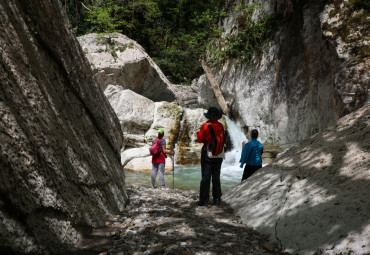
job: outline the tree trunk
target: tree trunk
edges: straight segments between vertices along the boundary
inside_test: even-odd
[[[200,60],[200,61],[203,68],[212,87],[216,98],[222,111],[228,116],[229,116],[229,109],[223,96],[219,85],[207,63],[202,57]]]

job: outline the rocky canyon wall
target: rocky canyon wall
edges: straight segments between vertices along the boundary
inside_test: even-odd
[[[120,150],[122,143],[122,131],[117,118],[95,79],[81,48],[58,1],[14,1],[0,0],[0,114],[1,118],[0,127],[1,152],[0,169],[0,252],[39,254],[58,253],[77,242],[81,233],[93,227],[101,226],[108,217],[124,208],[127,200],[124,184],[124,176],[120,162]]]
[[[260,139],[266,144],[288,147],[305,138],[335,123],[338,118],[351,111],[363,105],[367,100],[370,80],[369,71],[370,66],[369,47],[369,22],[368,10],[353,12],[344,1],[317,1],[262,1],[262,3],[262,9],[256,9],[253,14],[253,20],[258,20],[262,13],[276,13],[279,17],[279,25],[271,41],[264,46],[263,53],[257,56],[250,62],[244,63],[238,59],[229,59],[224,64],[214,67],[217,79],[221,85],[221,89],[228,103],[232,105],[232,116],[246,129],[257,128],[260,132]],[[199,93],[198,101],[201,106],[206,107],[218,105],[207,81],[203,75],[198,81]],[[239,16],[233,9],[226,18],[219,22],[225,37],[237,33]],[[237,5],[239,1],[228,1]]]
[[[259,170],[249,178],[228,191],[223,197],[241,217],[244,223],[268,235],[277,242],[290,253],[306,255],[319,254],[331,255],[346,254],[370,254],[370,226],[369,217],[370,203],[368,203],[370,180],[370,104],[365,106],[339,119],[335,125],[302,141],[298,144],[283,153],[271,164]]]
[[[118,117],[123,133],[123,147],[121,151],[121,160],[124,170],[144,172],[151,172],[151,157],[149,153],[149,147],[157,135],[157,130],[163,128],[165,132],[164,138],[167,142],[167,148],[174,149],[176,144],[176,164],[200,164],[201,145],[196,140],[196,131],[200,129],[201,124],[207,120],[204,116],[205,109],[197,108],[197,87],[184,86],[171,84],[159,68],[141,46],[126,36],[118,33],[104,36],[93,34],[89,34],[78,38],[99,83]],[[166,161],[166,171],[172,170],[172,158],[168,157]]]

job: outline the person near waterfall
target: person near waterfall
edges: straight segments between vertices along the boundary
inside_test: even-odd
[[[165,170],[165,159],[167,154],[172,155],[176,154],[175,153],[174,151],[168,151],[166,148],[166,141],[163,139],[164,135],[164,130],[159,128],[158,133],[158,138],[156,138],[160,140],[160,147],[161,151],[159,155],[152,155],[152,168],[151,179],[152,187],[156,189],[155,183],[157,174],[158,172],[160,183],[162,188],[165,188],[164,172]]]
[[[250,135],[251,139],[248,143],[245,140],[243,143],[243,147],[241,155],[240,163],[240,167],[243,168],[244,164],[246,164],[243,173],[241,182],[248,178],[255,172],[260,168],[262,167],[262,158],[263,148],[262,144],[258,141],[257,142],[258,134],[258,130],[254,129],[250,131]]]
[[[208,120],[207,122],[202,124],[200,131],[197,131],[197,139],[199,143],[203,143],[203,146],[201,150],[201,170],[202,178],[200,184],[200,197],[198,202],[198,206],[207,206],[209,202],[210,182],[212,178],[212,191],[213,201],[215,205],[220,205],[222,193],[221,191],[220,174],[221,167],[223,159],[224,158],[216,156],[223,154],[224,140],[224,132],[223,125],[218,121],[222,116],[222,112],[214,107],[210,107],[204,115]],[[212,154],[209,154],[210,146],[213,147]]]

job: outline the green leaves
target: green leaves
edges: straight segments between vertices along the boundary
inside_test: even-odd
[[[369,11],[370,11],[370,1],[368,0],[349,0],[346,4],[350,9],[355,10],[359,10],[363,9]]]
[[[260,5],[254,4],[247,7],[239,7],[239,15],[236,19],[238,23],[238,33],[230,35],[225,38],[220,40],[223,46],[222,49],[217,49],[214,43],[210,48],[211,54],[211,61],[216,64],[222,62],[227,58],[236,58],[244,62],[249,61],[257,54],[262,53],[262,49],[265,42],[269,41],[277,28],[277,16],[274,14],[264,14],[259,18],[257,22],[253,22],[252,15],[255,9],[261,8]]]
[[[227,58],[239,58],[245,61],[250,60],[254,54],[261,52],[263,43],[271,38],[276,26],[273,16],[266,15],[255,24],[252,20],[252,15],[255,10],[262,8],[258,1],[248,5],[246,0],[242,0],[240,5],[233,5],[223,0],[126,0],[94,0],[84,1],[87,9],[82,6],[82,0],[71,0],[67,2],[62,0],[62,4],[68,4],[66,8],[77,35],[94,32],[104,35],[114,32],[120,32],[135,40],[144,47],[148,53],[170,79],[173,83],[188,83],[203,73],[199,61],[199,57],[209,52],[212,59],[215,63],[221,63]],[[237,16],[238,33],[224,38],[218,25],[221,18],[226,18],[229,14]]]

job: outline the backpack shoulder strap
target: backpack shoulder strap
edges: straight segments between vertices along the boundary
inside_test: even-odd
[[[215,137],[215,133],[211,124],[209,123],[207,123],[209,129],[212,137]]]
[[[217,149],[217,142],[215,133],[213,128],[211,124],[209,123],[207,123],[209,129],[211,134],[212,140],[211,149],[213,156],[216,151]]]
[[[214,130],[212,126],[212,124],[211,126],[208,122],[207,124],[208,126],[212,137],[216,137]],[[222,131],[224,135],[224,128],[222,124]]]

